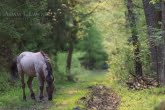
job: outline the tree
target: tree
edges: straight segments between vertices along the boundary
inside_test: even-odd
[[[86,33],[80,42],[77,47],[78,49],[84,52],[83,56],[80,58],[81,62],[81,63],[85,68],[90,69],[106,69],[108,68],[106,62],[108,60],[108,56],[105,50],[104,51],[103,41],[102,37],[104,37],[99,33],[101,32],[97,29],[96,25],[89,20],[86,21],[86,26],[85,33]]]
[[[76,41],[77,43],[78,38],[77,34],[79,30],[78,22],[80,21],[76,20],[76,18],[80,17],[76,15],[78,14],[73,10],[69,10],[71,9],[69,8],[74,9],[74,7],[78,4],[76,3],[79,3],[74,0],[70,0],[70,4],[68,4],[68,8],[67,15],[68,13],[67,22],[67,31],[68,29],[67,35],[68,51],[67,59],[66,64],[66,69],[67,77],[68,81],[74,81],[73,73],[72,75],[71,72],[72,59],[73,53],[75,47]]]
[[[142,69],[142,65],[140,57],[140,43],[138,39],[138,32],[136,24],[137,24],[136,21],[136,15],[134,11],[133,2],[132,0],[126,0],[128,13],[128,18],[131,31],[132,37],[132,42],[134,50],[134,60],[135,72],[137,76],[142,76],[143,74]]]
[[[74,10],[75,5],[76,7],[77,2],[74,0],[64,1],[66,0],[49,0],[48,3],[48,10],[50,10],[51,15],[48,17],[49,21],[53,27],[51,36],[53,41],[54,41],[55,55],[56,56],[58,51],[67,51],[68,53],[66,63],[66,74],[67,78],[69,81],[73,81],[73,76],[71,73],[72,56],[74,48],[74,44],[75,44],[77,39],[77,35],[78,27],[77,22],[75,18],[76,18],[76,14]],[[57,58],[56,61],[54,62],[57,62]],[[57,65],[56,66],[57,68]]]
[[[31,1],[24,0],[26,1],[18,0],[15,0],[11,1],[1,1],[0,22],[1,20],[0,27],[0,37],[1,41],[0,42],[1,44],[0,49],[3,53],[3,56],[1,53],[0,57],[4,58],[2,60],[0,59],[3,63],[1,66],[5,64],[5,67],[9,67],[9,65],[15,55],[16,54],[21,53],[19,52],[25,50],[34,51],[39,50],[45,46],[43,44],[47,41],[43,39],[48,35],[49,31],[50,33],[49,29],[52,28],[47,24],[45,24],[41,22],[46,12],[45,8],[46,4],[46,2],[47,1],[43,0],[37,2]],[[39,3],[40,7],[36,7]],[[7,64],[5,63],[3,62],[7,62]]]
[[[162,0],[161,2],[162,12],[162,35],[161,40],[162,42],[160,43],[163,43],[159,45],[161,45],[161,49],[162,49],[160,52],[161,56],[160,59],[161,63],[161,67],[158,68],[161,68],[160,75],[160,79],[161,85],[165,85],[165,1]]]
[[[160,3],[154,4],[150,3],[150,0],[143,0],[143,3],[145,15],[146,21],[148,32],[148,36],[150,48],[151,54],[152,68],[154,75],[156,72],[157,76],[157,80],[160,85],[164,85],[165,83],[165,79],[164,62],[164,44],[164,38],[160,33],[162,29],[161,30],[161,25],[162,24],[158,23],[162,21],[162,16],[164,12],[160,10],[165,10],[163,8],[164,6],[162,5],[162,9],[160,4],[163,4],[164,3]],[[158,8],[156,8],[156,5],[158,5]],[[158,34],[160,35],[157,35]]]

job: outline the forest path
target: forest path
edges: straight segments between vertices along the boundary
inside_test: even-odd
[[[0,101],[0,109],[3,110],[71,110],[79,105],[78,104],[77,102],[79,99],[87,94],[89,90],[88,89],[89,86],[94,86],[99,84],[104,85],[108,84],[108,82],[107,71],[89,71],[82,68],[81,69],[81,74],[79,74],[76,76],[78,80],[77,82],[57,82],[56,85],[56,91],[54,94],[53,100],[54,101],[48,102],[45,96],[45,101],[34,101],[30,98],[30,94],[28,88],[26,88],[27,101],[23,101],[22,98],[22,91],[21,86],[15,87],[9,91],[5,93],[1,94]],[[35,79],[33,83],[34,83],[33,88],[36,94],[36,97],[38,97],[38,92],[39,94],[37,80]],[[18,81],[18,85],[20,85],[20,81]]]
[[[71,110],[76,107],[79,106],[81,107],[82,105],[78,103],[80,99],[88,94],[89,90],[88,88],[92,86],[101,85],[107,85],[109,81],[108,77],[107,76],[107,71],[90,71],[83,69],[85,70],[82,70],[81,74],[80,74],[77,76],[78,80],[76,83],[66,82],[57,84],[57,92],[54,99],[53,100],[54,105],[49,108],[52,110]]]

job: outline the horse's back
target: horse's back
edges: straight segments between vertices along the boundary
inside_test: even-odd
[[[42,67],[44,64],[44,58],[40,52],[32,53],[34,52],[25,52],[21,53],[18,57],[19,66],[21,66],[22,71],[29,74],[30,75],[36,75],[37,72],[41,69],[42,69]]]
[[[38,55],[36,54],[40,54],[40,52],[35,52],[37,53],[26,51],[24,52],[23,52],[18,56],[20,57],[29,56],[33,56],[31,57]]]

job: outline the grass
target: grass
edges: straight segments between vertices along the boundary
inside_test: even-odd
[[[128,91],[126,88],[122,88],[120,92],[118,90],[118,94],[121,96],[122,100],[120,108],[120,110],[153,110],[155,106],[159,104],[161,101],[165,99],[164,90],[162,90],[162,88],[146,89],[147,90],[137,91],[130,91],[132,90]]]
[[[54,94],[54,98],[52,102],[37,102],[30,99],[30,95],[29,91],[27,87],[26,88],[27,101],[26,102],[22,100],[22,93],[21,84],[19,80],[17,83],[18,86],[14,87],[15,86],[11,86],[7,83],[5,83],[6,85],[4,86],[9,86],[9,89],[6,89],[6,91],[1,91],[0,94],[1,95],[0,100],[0,109],[8,109],[6,110],[15,109],[40,109],[44,109],[48,108],[51,110],[71,110],[78,105],[77,101],[82,97],[85,96],[88,91],[87,88],[89,86],[99,84],[103,84],[102,79],[105,79],[105,72],[103,71],[97,72],[99,71],[89,71],[81,67],[80,63],[79,65],[78,57],[82,54],[80,53],[75,53],[73,59],[72,72],[77,78],[77,83],[70,82],[57,80],[55,86],[56,84],[56,93]],[[65,73],[65,68],[66,54],[64,53],[60,53],[58,56],[59,73],[55,73],[58,74],[62,74],[62,76],[65,76],[64,71]],[[37,79],[36,77],[33,82],[33,88],[37,96],[38,96],[39,90]],[[6,82],[7,80],[7,74],[6,76],[4,72],[3,74],[5,75],[1,76],[2,79],[0,80]],[[1,85],[1,87],[3,86],[5,85]]]
[[[57,92],[56,97],[56,98],[52,101],[56,103],[56,105],[52,107],[52,110],[72,110],[73,108],[78,106],[77,103],[80,98],[86,95],[88,91],[87,88],[88,87],[92,85],[101,84],[102,84],[106,83],[101,80],[106,78],[105,77],[104,73],[105,74],[106,73],[102,72],[97,73],[93,72],[88,72],[90,73],[85,73],[78,75],[79,81],[76,83],[63,83],[63,85],[59,85],[59,89],[61,89]]]
[[[0,98],[0,109],[13,110],[22,109],[20,110],[25,110],[30,109],[28,110],[36,109],[43,110],[41,109],[58,110],[71,110],[76,107],[82,105],[79,105],[78,101],[81,97],[85,96],[88,92],[88,91],[87,87],[92,85],[103,84],[114,89],[114,90],[121,98],[121,103],[119,109],[122,110],[151,110],[165,98],[164,92],[165,92],[164,88],[160,88],[148,89],[139,91],[135,91],[129,90],[127,88],[124,84],[118,83],[115,77],[110,73],[112,72],[104,71],[90,71],[86,70],[79,65],[78,56],[80,56],[80,53],[75,53],[73,59],[73,63],[72,67],[73,69],[72,73],[76,74],[77,79],[78,79],[77,83],[73,83],[65,81],[57,81],[56,84],[56,88],[57,90],[55,94],[54,93],[54,98],[52,102],[37,102],[30,99],[29,95],[29,91],[30,90],[26,89],[26,93],[28,97],[27,101],[22,101],[22,90],[20,86],[14,87],[10,86],[10,90],[9,88],[8,91],[4,91],[0,93],[1,97]],[[40,92],[38,92],[38,87],[37,80],[35,80],[34,83],[34,89],[36,94]],[[65,59],[64,57],[65,57],[64,53],[60,54],[59,57],[63,57],[58,59]],[[61,65],[59,66],[63,66],[65,65]],[[61,69],[63,68],[65,67],[61,67]],[[20,85],[20,83],[17,84]]]

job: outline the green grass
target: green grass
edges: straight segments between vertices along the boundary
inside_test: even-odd
[[[104,79],[105,79],[105,72],[103,71],[89,71],[82,68],[79,62],[78,57],[82,56],[81,55],[81,53],[75,53],[73,59],[72,70],[72,74],[74,74],[78,80],[77,83],[70,82],[64,81],[56,80],[55,84],[56,88],[56,93],[54,94],[54,98],[52,102],[37,102],[30,99],[30,95],[29,91],[27,87],[26,88],[27,101],[26,102],[22,100],[22,93],[21,84],[19,80],[17,83],[18,86],[15,87],[11,86],[9,87],[8,91],[4,91],[0,93],[1,97],[0,98],[0,109],[32,109],[36,108],[40,109],[44,109],[48,107],[49,107],[50,110],[70,110],[77,106],[78,105],[77,101],[82,97],[86,95],[88,91],[87,88],[89,86],[98,84],[102,84],[105,83],[101,80]],[[58,74],[62,74],[62,76],[65,76],[65,68],[66,54],[64,53],[60,53],[58,56],[59,73],[55,73]],[[37,79],[36,77],[33,82],[33,88],[36,94],[36,96],[38,96],[39,90]],[[7,79],[6,75],[1,77],[3,81],[7,81],[3,79],[5,78]],[[5,86],[10,86],[8,85],[7,85]]]
[[[120,110],[153,110],[153,108],[157,105],[163,100],[165,99],[164,90],[161,88],[148,89],[140,91],[133,91],[126,89],[128,88],[123,88],[122,86],[118,85],[118,88],[116,88],[117,93],[121,96],[122,99],[121,102]]]
[[[78,53],[75,53],[73,59],[72,72],[74,75],[75,73],[78,80],[77,83],[73,83],[65,81],[56,81],[56,93],[54,94],[54,98],[52,102],[38,102],[31,100],[29,95],[29,91],[26,87],[26,93],[28,97],[27,101],[26,102],[22,100],[22,91],[21,86],[15,87],[10,86],[8,90],[9,91],[4,91],[0,93],[0,109],[14,110],[19,109],[23,110],[32,109],[38,109],[43,110],[41,109],[58,110],[71,110],[75,107],[80,106],[78,102],[79,99],[84,96],[88,93],[88,91],[87,87],[90,86],[99,84],[103,84],[114,89],[114,90],[121,98],[121,103],[119,109],[122,110],[151,110],[164,99],[165,99],[165,94],[164,96],[165,89],[163,88],[145,89],[147,90],[136,91],[128,90],[126,86],[124,84],[118,83],[115,77],[110,73],[112,72],[104,71],[90,71],[86,70],[79,65],[79,62],[77,58],[82,54]],[[65,56],[62,52],[59,56],[61,60],[60,59],[61,64],[59,63],[61,69],[65,68],[64,67],[64,60],[61,59],[65,59],[66,55]],[[36,94],[38,95],[38,88],[37,79],[35,79],[33,83],[34,83],[33,87],[34,89]],[[20,85],[20,83],[17,84]]]
[[[52,101],[56,103],[57,104],[52,107],[51,106],[52,110],[70,110],[77,106],[78,103],[77,103],[80,98],[86,95],[88,91],[87,87],[92,86],[90,85],[102,84],[106,83],[101,79],[105,79],[106,77],[105,78],[105,73],[103,72],[95,73],[97,72],[91,72],[83,71],[86,72],[77,76],[79,79],[80,80],[76,83],[64,83],[61,85],[57,85],[59,86],[59,90],[56,95],[55,97],[57,97]]]

